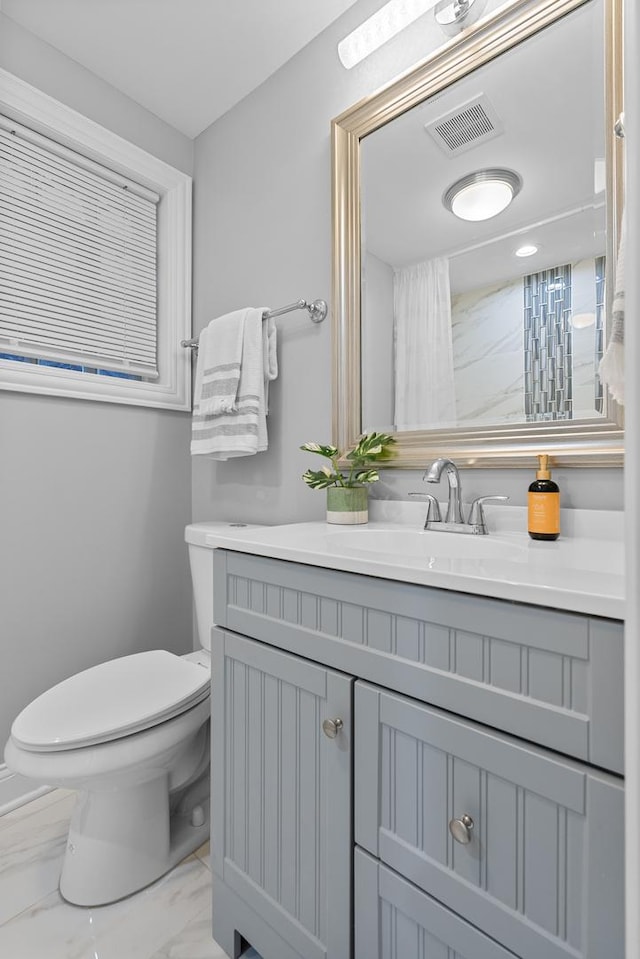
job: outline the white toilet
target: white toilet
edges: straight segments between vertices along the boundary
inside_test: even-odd
[[[210,629],[213,624],[213,535],[235,523],[198,523],[186,527],[200,649],[182,657],[160,649],[119,658],[80,672],[40,695],[15,718],[5,750],[5,761],[10,770],[41,783],[79,791],[71,821],[60,881],[60,895],[73,904],[88,906],[106,904],[132,894],[157,879],[209,838]]]

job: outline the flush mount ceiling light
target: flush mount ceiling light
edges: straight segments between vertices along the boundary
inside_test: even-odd
[[[524,245],[519,248],[514,252],[517,257],[528,257],[533,255],[538,252],[538,247],[532,244]]]
[[[504,210],[520,192],[522,181],[519,175],[513,171],[505,169],[486,169],[469,174],[457,181],[448,188],[443,197],[443,202],[446,208],[459,218],[470,221],[479,221],[492,218]]]
[[[391,0],[338,43],[338,54],[341,62],[345,68],[350,69],[408,26],[434,6],[437,0]]]

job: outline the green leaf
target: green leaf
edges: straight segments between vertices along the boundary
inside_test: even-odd
[[[339,450],[335,447],[330,445],[322,445],[315,443],[307,443],[299,447],[303,451],[316,453],[325,457],[331,459],[339,454]]]
[[[308,470],[301,476],[305,483],[312,489],[325,489],[332,486],[342,485],[342,476],[326,468],[323,470],[316,471]]]
[[[354,482],[357,484],[367,484],[379,481],[379,476],[378,471],[374,469],[369,470],[360,471],[354,475]]]
[[[355,463],[365,463],[374,461],[387,460],[393,456],[395,451],[390,448],[395,444],[396,440],[391,434],[385,434],[373,432],[362,437],[360,439],[354,448],[347,454],[346,458]]]

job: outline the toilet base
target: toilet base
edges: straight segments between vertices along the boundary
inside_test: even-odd
[[[129,788],[91,792],[79,792],[70,825],[59,888],[61,896],[69,903],[80,906],[104,905],[129,896],[155,881],[208,840],[210,828],[207,775],[201,787],[192,783],[185,798],[178,802],[169,795],[167,775],[163,775]]]

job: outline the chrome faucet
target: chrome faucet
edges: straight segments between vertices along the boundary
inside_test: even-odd
[[[449,489],[448,507],[444,522],[451,523],[463,524],[461,486],[458,468],[451,460],[439,457],[424,474],[423,480],[430,483],[436,483],[440,481],[443,470],[446,470]]]
[[[446,472],[449,488],[448,508],[443,522],[441,518],[438,501],[432,494],[410,493],[409,495],[426,499],[428,503],[427,513],[424,526],[424,530],[439,530],[443,532],[453,532],[483,535],[487,533],[483,504],[489,501],[507,501],[510,497],[501,495],[477,497],[471,504],[468,521],[464,521],[462,505],[461,483],[458,468],[450,459],[438,458],[424,474],[423,478],[426,482],[435,483],[440,481],[443,471]]]

